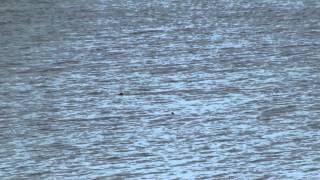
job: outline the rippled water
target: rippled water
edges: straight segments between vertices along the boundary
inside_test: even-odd
[[[165,0],[161,1],[147,0],[82,0],[77,1],[1,0],[0,9],[0,179],[198,179],[320,179],[320,0],[222,0]]]

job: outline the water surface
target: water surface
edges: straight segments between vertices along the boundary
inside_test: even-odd
[[[0,11],[0,179],[225,179],[320,179],[320,173],[320,19],[320,0],[252,0],[202,0],[165,0],[161,1],[145,0],[82,0],[76,1],[2,0]]]

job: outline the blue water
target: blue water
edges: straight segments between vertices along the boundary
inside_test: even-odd
[[[212,0],[114,1],[110,0],[70,1],[2,0],[0,9],[0,179],[193,179],[320,179],[320,9],[320,1],[312,0],[289,1],[285,0],[263,0],[259,1],[231,0]]]

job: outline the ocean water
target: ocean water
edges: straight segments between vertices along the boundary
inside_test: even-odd
[[[2,0],[0,7],[0,177],[4,180],[37,179],[199,179],[320,179],[320,1],[314,0],[165,0],[161,1],[149,0],[54,0]]]

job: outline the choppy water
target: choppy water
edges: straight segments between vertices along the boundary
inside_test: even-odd
[[[102,0],[79,1],[1,0],[0,9],[0,179],[198,179],[320,179],[320,0],[256,0],[252,1],[238,0],[166,0],[162,1],[142,0]]]

